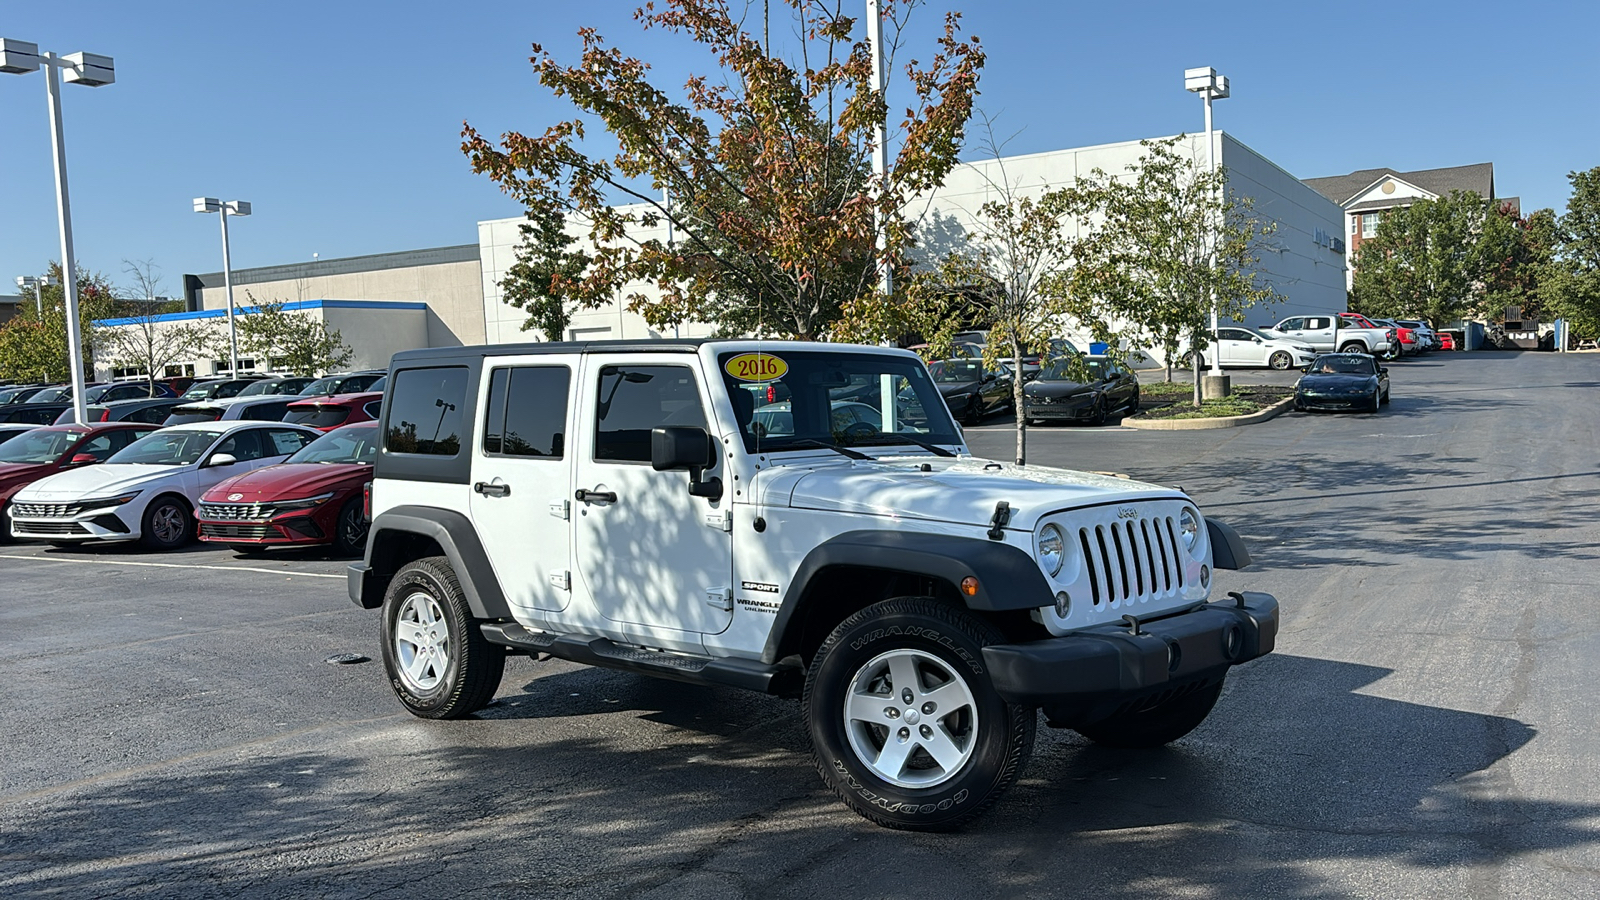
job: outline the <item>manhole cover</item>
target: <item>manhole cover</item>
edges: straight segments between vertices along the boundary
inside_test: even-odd
[[[349,665],[363,663],[369,661],[369,657],[354,653],[345,653],[328,657],[325,661],[326,663],[340,665]]]

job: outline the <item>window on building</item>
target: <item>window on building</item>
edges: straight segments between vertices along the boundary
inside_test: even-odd
[[[1361,215],[1361,237],[1368,238],[1375,236],[1381,217],[1381,213],[1365,213]]]
[[[1356,216],[1350,216],[1350,234],[1353,236],[1359,234],[1360,218],[1357,214]]]
[[[484,448],[487,453],[560,459],[563,455],[570,370],[564,366],[531,366],[511,368],[497,368],[492,372],[488,396]]]

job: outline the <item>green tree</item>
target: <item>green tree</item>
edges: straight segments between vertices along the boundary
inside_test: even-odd
[[[710,53],[713,75],[691,75],[679,98],[650,80],[649,65],[610,46],[592,28],[579,31],[583,49],[576,65],[564,65],[536,44],[532,61],[541,84],[599,122],[617,145],[612,157],[593,156],[581,146],[593,141],[582,117],[556,123],[536,137],[507,132],[496,144],[466,125],[463,148],[476,172],[486,174],[536,216],[557,215],[586,232],[594,257],[566,298],[580,308],[597,308],[622,298],[656,328],[692,321],[713,322],[722,333],[773,333],[804,339],[823,338],[851,305],[874,298],[879,267],[895,265],[910,238],[900,210],[908,198],[936,186],[956,161],[984,57],[976,39],[959,39],[957,15],[949,15],[926,66],[905,68],[913,97],[899,121],[898,148],[884,183],[875,183],[867,164],[875,126],[889,121],[890,110],[872,83],[870,53],[857,19],[843,14],[843,0],[788,0],[778,4],[792,20],[791,63],[765,37],[748,31],[721,0],[666,0],[636,12],[642,26],[685,36]],[[884,0],[887,41],[895,48],[914,0]],[[669,222],[678,240],[672,243],[640,233]],[[654,284],[658,297],[629,288],[639,282]],[[883,220],[889,237],[878,247],[876,219]]]
[[[1421,318],[1440,326],[1474,313],[1493,318],[1495,303],[1506,294],[1493,288],[1511,283],[1520,237],[1516,216],[1471,191],[1457,192],[1435,200],[1420,200],[1410,206],[1391,210],[1384,215],[1374,237],[1362,241],[1356,254],[1351,308],[1374,316]]]
[[[507,271],[500,281],[504,302],[529,313],[522,330],[538,330],[549,341],[561,341],[581,301],[577,298],[578,290],[592,257],[583,251],[567,249],[577,240],[565,231],[563,217],[551,211],[529,209],[529,222],[520,226],[522,241],[516,249],[516,261]]]
[[[1209,344],[1213,296],[1221,319],[1238,319],[1248,308],[1277,301],[1280,295],[1260,277],[1259,261],[1275,226],[1256,218],[1251,198],[1228,191],[1226,170],[1207,171],[1176,150],[1180,138],[1141,142],[1146,152],[1119,177],[1096,169],[1065,191],[1064,201],[1089,230],[1073,244],[1073,266],[1060,278],[1065,310],[1111,348],[1159,346],[1167,358],[1167,379],[1171,381],[1171,362],[1183,340],[1202,352]],[[1194,366],[1194,404],[1201,404],[1199,365]]]
[[[1600,166],[1586,171],[1569,173],[1572,193],[1557,228],[1557,251],[1547,270],[1541,288],[1551,311],[1569,321],[1574,336],[1586,339],[1600,339]]]
[[[17,315],[0,328],[0,376],[20,380],[59,382],[70,380],[70,374],[64,289],[60,286],[61,266],[51,262],[47,272],[57,283],[38,289],[42,303],[36,302],[34,290],[24,291]],[[116,315],[119,309],[115,288],[105,275],[80,269],[77,278],[80,333],[83,344],[85,378],[92,378],[98,346],[93,321]]]
[[[352,357],[352,349],[343,342],[340,332],[302,312],[287,310],[285,302],[276,300],[258,301],[247,290],[246,299],[254,309],[236,317],[236,330],[241,351],[265,360],[272,368],[286,370],[297,376],[312,376],[343,367]]]

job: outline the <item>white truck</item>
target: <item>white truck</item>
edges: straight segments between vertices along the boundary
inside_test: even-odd
[[[1280,619],[1276,598],[1250,591],[1213,600],[1214,571],[1250,563],[1238,533],[1202,513],[1183,491],[1119,478],[974,458],[923,362],[907,350],[813,343],[677,340],[505,345],[408,351],[395,357],[383,407],[366,557],[349,571],[350,596],[361,608],[381,609],[381,653],[392,688],[403,706],[419,718],[460,719],[494,700],[507,653],[554,657],[692,683],[728,686],[799,698],[815,765],[827,786],[860,815],[892,829],[948,830],[977,817],[1016,780],[1030,754],[1038,717],[1113,747],[1154,747],[1182,737],[1208,716],[1232,667],[1272,651]]]
[[[1323,352],[1359,352],[1382,358],[1398,345],[1398,336],[1393,329],[1353,327],[1351,322],[1334,314],[1288,317],[1271,326],[1263,326],[1260,330],[1269,337],[1285,338]]]

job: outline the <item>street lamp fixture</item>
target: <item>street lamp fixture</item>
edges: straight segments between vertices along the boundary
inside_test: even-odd
[[[1204,98],[1205,120],[1205,138],[1208,172],[1214,174],[1216,170],[1215,150],[1214,145],[1212,104],[1214,100],[1227,99],[1230,95],[1228,77],[1219,74],[1211,67],[1185,69],[1185,89]],[[1211,298],[1210,322],[1212,342],[1211,363],[1211,376],[1221,377],[1219,340],[1218,335],[1219,321],[1217,301],[1213,291]],[[1209,236],[1211,266],[1215,268],[1215,234]],[[1226,387],[1221,390],[1226,394]]]
[[[224,278],[230,346],[230,377],[238,377],[238,350],[231,268],[228,220],[229,216],[250,216],[252,211],[250,202],[236,200],[222,201],[215,198],[203,197],[193,199],[193,210],[197,213],[218,213],[220,217],[223,250]]]
[[[27,291],[31,290],[35,292],[37,317],[42,321],[43,317],[42,310],[42,291],[44,287],[58,285],[58,280],[52,276],[46,275],[40,277],[28,276],[20,276],[14,279],[20,291]]]
[[[42,67],[46,70],[47,99],[50,119],[62,260],[70,375],[73,391],[74,420],[82,425],[87,419],[83,365],[83,353],[71,228],[70,207],[59,86],[62,77],[69,83],[95,87],[115,83],[114,63],[111,57],[85,53],[76,53],[60,56],[50,52],[41,52],[37,44],[0,37],[0,74],[28,74]]]

